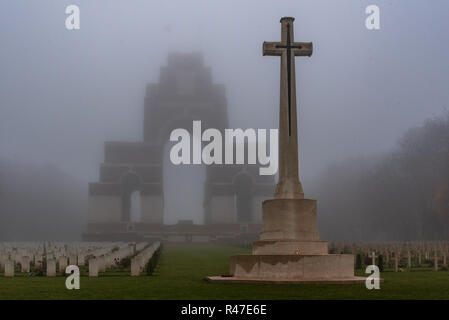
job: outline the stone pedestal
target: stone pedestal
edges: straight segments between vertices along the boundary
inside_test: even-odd
[[[337,278],[350,278],[354,277],[354,257],[351,255],[333,255],[241,255],[231,257],[231,274],[237,278],[266,278],[273,279],[280,278],[289,279],[312,278],[322,279]]]
[[[310,241],[319,241],[319,235],[317,225],[317,204],[316,200],[302,199],[274,199],[264,201],[262,205],[263,226],[263,230],[260,235],[260,240],[268,240],[272,241],[281,240]]]
[[[264,201],[262,205],[263,217],[263,230],[260,235],[260,241],[253,243],[253,255],[323,255],[328,253],[328,246],[326,241],[320,241],[317,226],[317,204],[316,200],[302,199],[274,199]]]
[[[354,256],[350,254],[328,254],[328,245],[326,241],[320,241],[317,226],[317,201],[307,199],[274,199],[264,201],[262,206],[264,227],[260,235],[260,241],[253,243],[253,255],[232,255],[230,263],[230,273],[233,277],[208,277],[207,280],[214,282],[252,282],[275,283],[351,283],[364,282],[366,278],[354,276]]]
[[[284,240],[280,241],[276,240],[267,240],[263,241],[258,241],[253,244],[253,255],[322,255],[328,253],[328,245],[327,241],[306,241]]]

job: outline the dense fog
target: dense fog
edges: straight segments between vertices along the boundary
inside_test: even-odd
[[[98,180],[105,141],[142,141],[143,111],[146,84],[159,82],[160,68],[167,64],[167,55],[171,52],[200,52],[204,57],[204,64],[212,70],[213,82],[225,85],[230,128],[277,128],[279,107],[279,57],[262,57],[262,42],[280,40],[280,16],[295,16],[295,40],[314,42],[313,57],[296,57],[300,167],[300,174],[306,197],[318,199],[318,214],[321,237],[328,240],[439,239],[449,237],[449,83],[448,1],[424,1],[351,0],[267,1],[100,0],[96,1],[5,0],[0,3],[0,240],[65,239],[80,239],[87,222],[87,185]],[[183,219],[194,219],[202,213],[204,165],[184,170],[167,166],[164,170],[166,214],[170,223]],[[381,30],[369,32],[364,25],[366,5],[376,3],[381,9]],[[81,12],[81,29],[69,31],[65,29],[65,8],[70,4],[78,5]]]
[[[357,240],[440,240],[449,238],[449,112],[442,116],[429,119],[421,126],[412,128],[406,132],[392,150],[376,157],[359,157],[329,166],[314,183],[315,195],[320,200],[319,205],[321,228],[322,232],[332,239]]]

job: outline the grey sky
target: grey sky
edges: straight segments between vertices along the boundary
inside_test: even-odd
[[[351,156],[375,154],[390,149],[408,127],[421,124],[426,118],[441,114],[449,105],[449,2],[444,0],[422,1],[413,0],[281,1],[204,1],[98,0],[94,1],[36,0],[1,0],[0,5],[0,158],[22,159],[39,163],[51,163],[87,182],[97,180],[99,164],[103,156],[103,142],[107,140],[141,141],[144,91],[146,83],[158,81],[160,67],[166,64],[167,53],[171,51],[202,51],[207,65],[212,68],[214,81],[226,85],[231,127],[277,128],[279,92],[279,58],[262,56],[262,41],[278,41],[280,37],[280,16],[294,16],[296,41],[314,41],[314,55],[310,58],[298,57],[296,61],[300,125],[300,173],[305,180],[310,179],[333,161],[340,161]],[[381,9],[381,31],[369,31],[364,27],[365,6],[376,3]],[[70,4],[79,4],[81,12],[81,31],[65,30],[65,7]]]

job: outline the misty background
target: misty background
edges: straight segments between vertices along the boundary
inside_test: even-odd
[[[410,239],[448,237],[447,186],[449,182],[449,122],[447,112],[449,104],[449,26],[447,1],[401,0],[295,1],[196,1],[104,0],[90,1],[40,0],[36,1],[4,0],[0,3],[0,240],[63,239],[71,240],[80,239],[87,220],[87,183],[97,181],[105,141],[142,141],[143,107],[146,83],[158,82],[160,67],[166,65],[168,52],[203,52],[206,67],[211,66],[214,82],[226,85],[230,128],[277,128],[279,105],[279,57],[262,57],[262,42],[280,40],[280,16],[295,16],[295,41],[314,41],[314,52],[312,58],[296,57],[296,67],[300,141],[300,174],[306,196],[318,199],[319,228],[323,239]],[[165,223],[173,223],[180,219],[198,220],[202,213],[202,185],[205,175],[203,166],[191,166],[183,170],[166,166],[164,170]],[[370,3],[380,6],[381,30],[371,32],[365,28],[365,9]],[[65,8],[71,4],[79,5],[81,13],[81,30],[65,30]]]

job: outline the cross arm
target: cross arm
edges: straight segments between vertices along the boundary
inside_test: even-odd
[[[264,42],[263,45],[263,56],[281,56],[283,51],[283,49],[279,48],[276,47],[282,44],[279,42]]]
[[[311,56],[313,52],[313,43],[311,42],[296,42],[292,44],[292,49],[294,53],[295,56]]]
[[[295,56],[311,56],[313,52],[313,42],[294,42],[287,46],[280,42],[263,42],[263,56],[281,56],[285,49],[289,47],[292,51]]]

